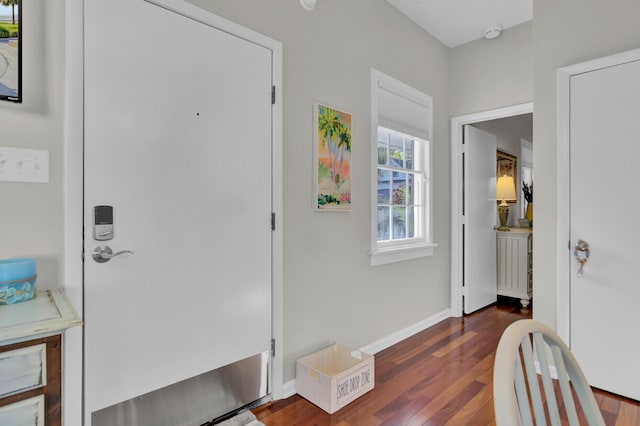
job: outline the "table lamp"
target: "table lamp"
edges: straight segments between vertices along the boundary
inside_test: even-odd
[[[507,226],[509,209],[509,205],[507,204],[507,200],[512,201],[516,201],[515,185],[513,177],[505,175],[498,178],[496,186],[496,200],[502,200],[498,207],[498,211],[500,224],[498,231],[510,231]]]

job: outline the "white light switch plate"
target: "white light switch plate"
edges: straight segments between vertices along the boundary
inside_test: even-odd
[[[0,147],[0,181],[15,182],[22,182],[45,183],[49,183],[49,150],[43,150],[27,149],[7,147]]]

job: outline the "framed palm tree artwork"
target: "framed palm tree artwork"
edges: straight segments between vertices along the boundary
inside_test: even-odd
[[[22,0],[0,0],[0,100],[5,100],[15,102],[22,102],[22,41],[21,33],[22,23]]]
[[[351,158],[352,145],[351,140],[352,118],[351,114],[320,103],[315,103],[313,108],[314,128],[314,209],[322,211],[351,211],[351,191],[352,187],[351,174],[352,156]]]

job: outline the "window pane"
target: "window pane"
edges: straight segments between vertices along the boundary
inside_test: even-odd
[[[384,128],[380,127],[378,127],[378,142],[381,143],[386,143],[388,140],[388,133]]]
[[[410,205],[415,204],[416,200],[415,193],[416,189],[415,184],[415,175],[413,174],[408,174],[407,177],[406,203],[406,204]]]
[[[405,164],[406,162],[405,168],[410,169],[414,169],[414,140],[409,139],[405,139]]]
[[[377,194],[378,204],[390,204],[391,173],[390,170],[378,169],[378,179]]]
[[[403,137],[395,134],[390,134],[390,144],[389,148],[390,164],[391,166],[396,167],[404,168],[404,162],[403,164],[404,156]]]
[[[393,206],[393,230],[392,239],[401,239],[406,238],[406,207],[401,207]]]
[[[389,134],[385,131],[379,127],[378,132],[378,141],[377,145],[378,151],[378,165],[388,165],[388,144]]]
[[[393,177],[393,205],[405,205],[407,198],[407,173],[394,172]]]
[[[390,231],[389,227],[390,221],[389,207],[381,207],[379,206],[377,210],[377,241],[386,241],[390,239]]]
[[[388,155],[387,144],[385,143],[378,142],[378,164],[381,165],[388,165]]]
[[[407,238],[413,238],[416,236],[415,233],[415,226],[416,208],[412,207],[407,207]]]

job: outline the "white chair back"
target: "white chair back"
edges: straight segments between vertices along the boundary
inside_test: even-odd
[[[566,414],[565,420],[571,425],[580,425],[579,416],[581,410],[588,425],[605,425],[603,418],[591,389],[578,363],[568,347],[557,334],[541,322],[534,320],[520,320],[510,325],[503,334],[498,345],[494,366],[494,404],[497,426],[534,425],[561,426],[561,413]],[[554,390],[554,381],[560,389],[559,393]],[[578,408],[574,402],[574,393],[577,398]]]

